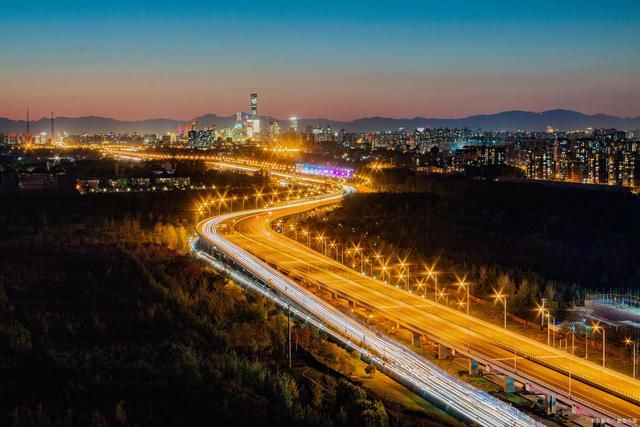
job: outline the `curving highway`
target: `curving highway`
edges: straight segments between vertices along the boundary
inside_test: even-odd
[[[307,201],[276,208],[231,214],[222,219],[216,218],[215,227],[223,229],[227,241],[253,254],[256,262],[265,261],[310,284],[316,284],[368,307],[376,315],[442,342],[463,353],[492,363],[503,370],[513,370],[517,378],[539,384],[561,396],[571,396],[571,400],[609,416],[629,420],[640,419],[640,407],[635,403],[640,397],[640,383],[622,374],[576,357],[473,317],[468,319],[463,313],[388,285],[356,272],[271,230],[269,223],[276,219],[339,201],[340,195],[336,194],[321,200]],[[210,240],[210,232],[202,235]],[[514,353],[518,360],[514,365]]]
[[[236,263],[292,301],[299,305],[343,336],[372,353],[370,355],[377,363],[412,385],[415,390],[427,394],[442,405],[464,417],[481,425],[494,426],[522,426],[541,425],[534,420],[501,401],[459,380],[402,346],[380,335],[365,325],[344,313],[302,287],[283,274],[267,265],[220,232],[230,225],[235,226],[250,218],[258,218],[265,224],[264,218],[287,212],[291,209],[309,209],[340,200],[344,194],[342,191],[320,199],[300,201],[283,206],[227,214],[203,221],[198,226],[198,231],[201,236]]]

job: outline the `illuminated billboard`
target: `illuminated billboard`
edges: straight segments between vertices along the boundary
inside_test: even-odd
[[[335,178],[349,179],[353,178],[353,169],[349,168],[341,168],[329,166],[323,166],[307,164],[300,164],[296,164],[295,172],[299,174],[321,176]]]

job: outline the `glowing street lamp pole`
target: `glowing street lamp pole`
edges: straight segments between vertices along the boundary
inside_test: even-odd
[[[370,258],[366,257],[364,261],[365,261],[365,266],[368,265],[369,267],[369,272],[371,277],[373,277],[373,262]]]
[[[360,271],[362,274],[364,265],[363,262],[363,254],[361,254],[362,249],[359,243],[358,245],[353,244],[351,250],[354,254],[352,260],[354,270],[355,268],[355,256],[358,255],[360,259]]]
[[[432,277],[434,280],[435,291],[434,294],[434,301],[438,303],[439,298],[438,297],[439,293],[438,292],[438,273],[434,271],[434,266],[427,270],[427,275],[428,277]]]
[[[311,238],[310,234],[306,229],[302,229],[301,231],[303,235],[307,237],[307,246],[310,247],[311,247]]]
[[[585,360],[588,360],[588,332],[589,331],[585,330]]]
[[[551,344],[551,319],[553,319],[554,328],[556,327],[555,326],[555,317],[551,315],[549,311],[546,312],[547,318],[547,324],[548,334],[547,345],[550,346]],[[553,337],[553,345],[555,348],[555,329],[554,330]]]
[[[325,257],[326,255],[326,239],[324,235],[323,234],[319,234],[316,236],[316,240],[320,242],[320,249]]]
[[[381,263],[380,259],[381,261],[382,256],[379,252],[375,251],[374,250],[374,255],[372,256],[380,265]],[[382,279],[384,282],[384,275]],[[372,268],[373,270],[373,266],[372,264]]]
[[[593,324],[593,328],[594,332],[598,332],[602,329],[602,366],[605,367],[606,363],[606,330],[604,326],[600,326],[600,324]]]
[[[426,298],[426,283],[422,282],[420,282],[418,286],[423,288],[423,298]]]
[[[390,272],[386,264],[381,267],[382,273],[382,277],[384,282],[387,283],[390,281]],[[389,276],[389,280],[385,279],[385,272]]]
[[[407,265],[406,271],[407,273],[407,283],[406,281],[407,290],[410,291],[410,265]]]
[[[506,295],[502,294],[502,291],[496,291],[494,297],[497,301],[502,302],[503,302],[504,308],[504,315],[503,326],[506,330],[507,326],[507,300]]]
[[[339,256],[338,247],[340,247],[342,251],[342,255],[343,253],[343,245],[340,243],[336,243],[335,241],[331,241],[329,246],[330,246],[331,249],[334,249],[335,253],[335,258],[336,260],[340,259]],[[341,262],[343,263],[344,259],[343,255],[342,258]]]
[[[470,285],[467,283],[465,283],[465,278],[461,279],[458,284],[460,288],[461,287],[466,288],[466,299],[467,305],[466,303],[467,321],[467,330],[469,334],[470,326]]]
[[[410,273],[409,266],[406,262],[406,260],[401,259],[399,265],[403,272],[406,271],[407,274],[406,279],[406,290],[409,291],[409,287]],[[405,276],[402,272],[400,275],[400,279],[401,279]]]

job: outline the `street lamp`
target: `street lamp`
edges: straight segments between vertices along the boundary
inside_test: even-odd
[[[303,235],[307,237],[307,246],[310,247],[311,247],[311,236],[307,229],[302,229],[301,231]]]
[[[555,317],[551,315],[549,311],[546,311],[547,321],[547,327],[548,331],[547,336],[548,334],[547,345],[550,346],[551,344],[551,319],[553,319],[554,328],[553,339],[553,347],[555,347]]]
[[[598,323],[593,323],[592,326],[594,333],[598,333],[596,332],[602,331],[602,366],[605,367],[606,363],[606,329]]]
[[[422,297],[423,296],[424,299],[426,296],[426,286],[424,282],[425,281],[418,281],[417,284],[418,291],[421,287],[423,291]]]
[[[507,326],[507,299],[506,295],[502,293],[503,291],[504,290],[496,291],[494,288],[494,298],[495,298],[497,302],[503,302],[504,308],[504,326],[503,326],[506,330]]]
[[[434,295],[434,299],[437,303],[438,297],[438,273],[434,271],[435,267],[435,262],[431,267],[427,269],[427,277],[429,278],[433,278],[434,280],[435,290]]]
[[[389,283],[391,279],[390,278],[391,274],[389,270],[388,266],[385,262],[380,268],[382,272],[382,278],[385,283]],[[386,273],[389,277],[389,280],[385,279],[385,275]]]
[[[544,325],[544,314],[545,310],[546,298],[542,298],[541,300],[542,302],[541,306],[538,307],[538,311],[542,314],[541,317],[541,327],[545,326]]]
[[[588,343],[589,331],[585,325],[585,360],[588,360]]]
[[[444,292],[446,291],[442,289],[440,291],[439,289],[438,300],[438,301],[443,298],[445,299],[445,305],[448,306],[448,293]]]
[[[382,256],[380,252],[376,251],[374,251],[374,253],[373,258],[380,263],[380,260]]]
[[[335,257],[337,261],[339,258],[338,250],[338,246],[343,246],[339,243],[334,242],[336,241],[332,241],[329,243],[329,247],[335,251]]]
[[[362,274],[363,270],[363,258],[359,253],[362,249],[359,242],[359,244],[355,245],[354,243],[351,249],[351,250],[354,254],[353,259],[354,265],[355,263],[355,256],[358,255],[359,255],[360,259],[360,271]]]
[[[632,345],[633,347],[633,379],[636,379],[636,366],[637,356],[636,356],[639,343],[639,340],[631,340],[630,338],[626,338],[624,342],[626,346],[627,345]]]
[[[196,219],[195,221],[196,223],[199,222],[200,216],[201,216],[203,212],[203,208],[202,207],[198,207],[198,209],[196,211],[196,216],[195,214]]]
[[[370,276],[373,277],[373,262],[369,257],[365,257],[364,260],[365,268],[367,264],[369,267]],[[366,271],[366,268],[365,269]]]
[[[466,305],[467,313],[467,328],[469,331],[470,325],[470,284],[465,282],[466,278],[466,276],[461,279],[457,279],[459,280],[458,284],[459,288],[466,288],[466,295],[467,307]]]
[[[406,275],[407,273],[406,280],[406,285],[407,291],[409,290],[410,276],[410,265],[406,263],[406,258],[404,259],[399,259],[399,266],[403,269],[401,270],[406,270]]]
[[[258,206],[258,200],[262,198],[262,191],[264,190],[257,190],[255,194],[254,193],[255,203],[254,207],[257,208]]]
[[[298,238],[297,235],[297,228],[295,224],[291,224],[289,228],[290,228],[290,230],[294,232],[294,237],[297,243]]]
[[[318,234],[316,238],[320,243],[323,254],[324,255],[326,256],[326,240],[327,240],[324,235],[325,234]]]

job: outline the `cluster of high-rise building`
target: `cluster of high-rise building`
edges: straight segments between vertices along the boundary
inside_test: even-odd
[[[298,119],[294,117],[289,118],[289,126],[284,133],[279,120],[268,117],[260,117],[258,114],[258,94],[253,92],[250,96],[250,113],[237,112],[235,116],[235,123],[231,126],[216,130],[215,126],[210,126],[200,130],[194,121],[187,133],[187,146],[196,149],[202,149],[215,148],[224,142],[243,143],[250,141],[271,141],[278,140],[283,133],[294,134],[298,134]],[[179,131],[179,137],[183,134]]]
[[[377,154],[384,153],[384,157],[397,157],[410,158],[413,166],[445,172],[461,172],[475,167],[502,166],[506,165],[516,167],[532,179],[565,181],[569,182],[629,186],[640,186],[640,130],[624,132],[613,129],[592,129],[564,132],[549,128],[546,132],[515,132],[446,128],[399,129],[385,132],[352,132],[332,129],[331,124],[308,126],[301,132],[297,117],[291,117],[287,126],[272,118],[258,116],[258,93],[251,93],[249,97],[249,113],[237,113],[233,124],[219,129],[214,125],[199,127],[195,120],[184,128],[163,135],[151,134],[133,134],[67,135],[63,133],[56,140],[45,134],[32,136],[28,128],[26,134],[0,135],[0,143],[19,145],[23,143],[45,144],[51,143],[92,144],[116,143],[178,147],[202,150],[218,148],[226,144],[238,144],[271,142],[286,138],[304,139],[308,142],[333,147],[336,157],[349,162],[366,161]],[[51,133],[55,132],[52,114]],[[350,154],[339,153],[346,150]]]
[[[427,153],[436,145],[440,151],[451,151],[464,145],[478,145],[492,143],[499,139],[496,133],[477,130],[440,128],[423,128],[408,130],[401,128],[397,130],[382,132],[362,132],[358,133],[350,132],[344,130],[334,131],[329,124],[325,127],[319,124],[315,128],[308,127],[304,133],[314,142],[336,142],[347,148],[370,150],[384,150],[404,153],[421,154]]]
[[[166,147],[185,147],[195,149],[210,149],[219,147],[223,143],[234,143],[261,142],[277,140],[283,135],[292,136],[299,136],[299,128],[298,119],[294,116],[289,119],[288,126],[282,125],[278,119],[258,116],[258,93],[250,93],[249,113],[238,112],[235,116],[235,121],[232,125],[218,129],[214,123],[202,126],[195,120],[184,127],[180,127],[176,132],[169,132],[163,135],[155,134],[116,134],[112,133],[104,134],[93,134],[69,135],[64,132],[58,134],[58,138],[53,137],[54,133],[54,126],[53,113],[51,119],[51,131],[33,135],[29,127],[30,123],[27,112],[26,132],[11,134],[0,134],[0,143],[12,145],[20,145],[29,143],[37,145],[42,145],[55,143],[82,144],[115,143],[156,145]]]
[[[526,170],[527,176],[532,179],[555,180],[583,183],[634,186],[640,185],[640,140],[628,138],[625,133],[614,130],[599,130],[588,136],[573,138],[555,138],[551,140],[547,140],[528,142],[517,150],[512,162]]]
[[[530,179],[565,181],[569,182],[640,187],[640,131],[625,132],[614,129],[592,129],[564,132],[551,129],[546,132],[500,132],[464,129],[420,129],[365,133],[348,133],[343,130],[335,132],[328,126],[319,126],[307,132],[309,139],[319,143],[333,143],[337,146],[349,149],[359,149],[361,161],[381,153],[393,157],[395,153],[411,156],[413,165],[428,170],[446,172],[462,172],[474,167],[511,166],[518,168]],[[349,158],[355,161],[359,160],[357,155],[350,154]]]

